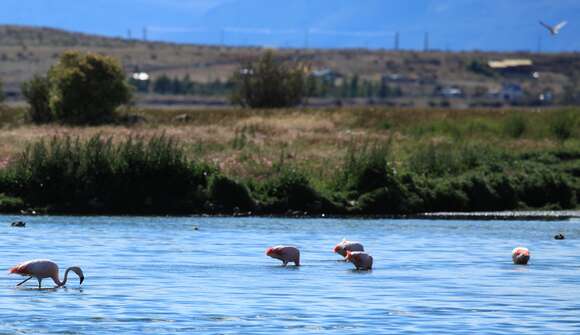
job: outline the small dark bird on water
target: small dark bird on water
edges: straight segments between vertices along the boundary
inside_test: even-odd
[[[564,240],[565,238],[565,236],[561,233],[560,233],[556,235],[555,234],[554,239],[559,240]]]
[[[26,223],[22,221],[16,221],[11,223],[11,227],[25,227],[26,225]]]

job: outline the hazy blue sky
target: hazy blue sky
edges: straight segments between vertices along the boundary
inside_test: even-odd
[[[430,47],[441,49],[464,50],[480,49],[487,50],[536,50],[540,47],[545,51],[579,51],[580,45],[580,0],[320,0],[95,0],[91,1],[71,0],[1,0],[0,24],[16,24],[54,27],[83,32],[125,37],[131,32],[131,36],[142,38],[144,26],[150,39],[181,42],[239,45],[257,45],[299,47],[352,47],[393,48],[395,31],[400,33],[400,47],[407,49],[423,49],[425,33],[429,32]],[[551,37],[537,22],[541,19],[553,24],[566,19],[569,23],[557,37]]]

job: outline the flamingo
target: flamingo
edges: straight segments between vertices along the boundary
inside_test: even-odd
[[[333,248],[333,252],[337,253],[344,257],[346,257],[347,253],[347,251],[364,251],[364,248],[362,244],[358,242],[349,241],[345,239],[342,240],[342,241]]]
[[[512,259],[514,264],[521,265],[526,265],[528,262],[530,258],[530,253],[528,249],[524,247],[517,247],[513,249],[512,254]]]
[[[279,245],[279,246],[270,247],[266,251],[266,255],[271,257],[277,259],[281,260],[283,262],[283,266],[286,266],[290,262],[294,262],[296,266],[300,266],[300,252],[296,247]]]
[[[550,33],[552,35],[557,35],[562,28],[567,24],[567,21],[563,21],[553,26],[551,26],[541,21],[539,21],[541,25],[547,29]]]
[[[355,266],[356,270],[370,270],[372,269],[373,261],[373,257],[368,254],[364,252],[358,251],[347,251],[346,254],[346,260],[347,262],[351,262]]]
[[[40,290],[42,279],[50,277],[58,287],[64,286],[66,284],[68,277],[68,273],[71,271],[75,272],[80,278],[80,285],[84,280],[84,275],[80,267],[75,266],[69,267],[65,272],[64,279],[61,283],[59,279],[59,269],[57,264],[51,260],[40,259],[36,260],[31,260],[17,265],[10,269],[10,273],[18,274],[24,276],[29,276],[29,277],[15,286],[19,286],[34,277],[38,280],[38,287]]]

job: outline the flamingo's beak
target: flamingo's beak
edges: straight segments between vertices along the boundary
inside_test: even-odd
[[[82,284],[84,280],[84,276],[83,276],[81,277],[80,278],[80,283],[78,284]]]
[[[339,249],[340,251],[340,247],[341,246],[337,245],[333,248],[333,252],[336,253],[338,253]]]

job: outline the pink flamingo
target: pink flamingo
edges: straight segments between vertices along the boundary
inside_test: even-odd
[[[38,279],[39,288],[40,290],[42,279],[50,277],[58,287],[64,286],[66,284],[68,277],[68,273],[71,271],[75,272],[80,278],[80,283],[81,285],[84,279],[84,275],[80,267],[74,266],[68,268],[65,272],[64,279],[61,283],[59,279],[59,269],[57,264],[52,261],[39,259],[41,260],[31,260],[17,265],[10,269],[10,273],[18,274],[24,276],[28,276],[30,277],[16,285],[19,286],[33,278]]]
[[[290,262],[294,262],[296,266],[300,266],[300,254],[299,250],[295,247],[289,246],[283,246],[279,246],[271,247],[266,250],[266,255],[271,257],[277,259],[281,260],[283,262],[283,266],[285,266]]]
[[[349,241],[345,239],[344,238],[341,242],[334,247],[333,252],[337,253],[344,257],[346,257],[348,251],[364,251],[364,248],[362,244],[358,242]]]
[[[512,259],[514,264],[521,265],[526,265],[528,262],[530,258],[530,253],[528,249],[524,247],[517,247],[513,249],[512,254]]]
[[[347,251],[345,261],[350,262],[355,266],[356,270],[370,270],[372,269],[373,261],[373,257],[364,252],[356,251],[350,252],[352,251]]]

